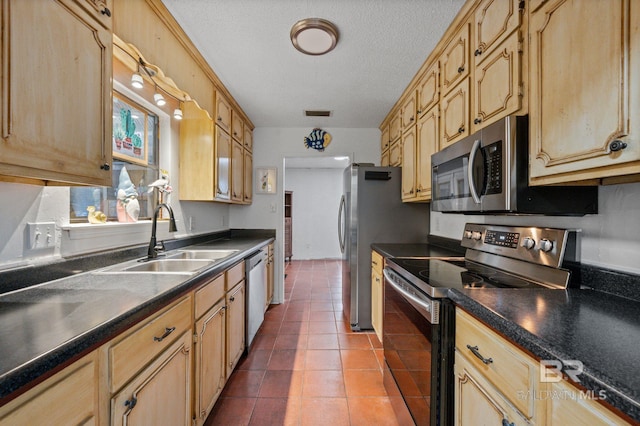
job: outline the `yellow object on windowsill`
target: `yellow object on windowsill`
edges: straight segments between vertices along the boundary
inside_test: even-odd
[[[88,215],[88,221],[93,224],[97,224],[104,223],[107,221],[107,215],[100,211],[96,211],[95,206],[89,206],[87,207]]]

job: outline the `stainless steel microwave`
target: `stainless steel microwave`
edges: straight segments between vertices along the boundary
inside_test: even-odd
[[[443,212],[474,214],[530,214],[553,215],[575,215],[596,214],[598,206],[598,188],[586,186],[528,186],[528,116],[508,116],[432,155],[432,210]]]

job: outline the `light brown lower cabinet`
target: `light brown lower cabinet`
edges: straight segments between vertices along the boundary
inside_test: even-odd
[[[267,288],[265,302],[265,312],[269,307],[272,302],[274,293],[274,244],[272,243],[268,245],[267,268]]]
[[[227,361],[226,376],[228,379],[245,349],[245,283],[244,280],[227,293],[226,300],[227,321],[226,326],[226,357]]]
[[[192,420],[191,409],[191,353],[192,339],[190,331],[183,334],[119,392],[111,399],[111,424],[115,426],[132,425],[182,425],[189,426]]]
[[[86,425],[107,424],[99,420],[98,376],[99,378],[97,352],[94,351],[64,369],[0,408],[0,425],[4,426],[25,425]]]
[[[225,384],[226,380],[225,355],[226,321],[225,310],[225,302],[223,298],[215,305],[200,319],[196,323],[194,352],[195,368],[195,415],[196,425],[202,425],[211,411]]]

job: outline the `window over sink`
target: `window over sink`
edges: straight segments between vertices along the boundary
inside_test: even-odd
[[[103,212],[107,217],[107,221],[118,221],[117,210],[117,194],[123,167],[134,187],[130,189],[137,198],[140,208],[138,220],[150,219],[157,201],[157,191],[148,192],[149,185],[159,178],[159,117],[143,105],[144,101],[137,102],[114,90],[113,97],[113,131],[112,144],[113,148],[112,187],[70,187],[70,223],[83,223],[88,221],[88,209],[91,205],[98,211]]]

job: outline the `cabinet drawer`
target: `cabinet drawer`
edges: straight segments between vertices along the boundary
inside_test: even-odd
[[[230,290],[237,284],[244,279],[245,275],[244,262],[241,262],[230,269],[226,271],[226,285],[225,287],[226,291]]]
[[[383,258],[378,252],[374,251],[372,251],[372,270],[376,271],[377,273],[381,275],[382,274],[383,264]]]
[[[110,390],[115,392],[143,367],[165,349],[191,325],[191,299],[187,297],[163,312],[146,321],[139,327],[120,339],[117,338],[109,349]],[[172,327],[176,327],[169,335],[163,338]]]
[[[195,318],[198,319],[219,300],[225,296],[225,278],[223,273],[206,284],[195,292]]]
[[[536,382],[538,369],[538,363],[495,332],[491,330],[466,313],[457,309],[456,314],[456,351],[462,355],[518,409],[529,419],[534,415],[534,399],[518,398],[523,393],[537,388]],[[477,356],[473,353],[471,347],[486,360],[486,364]]]

